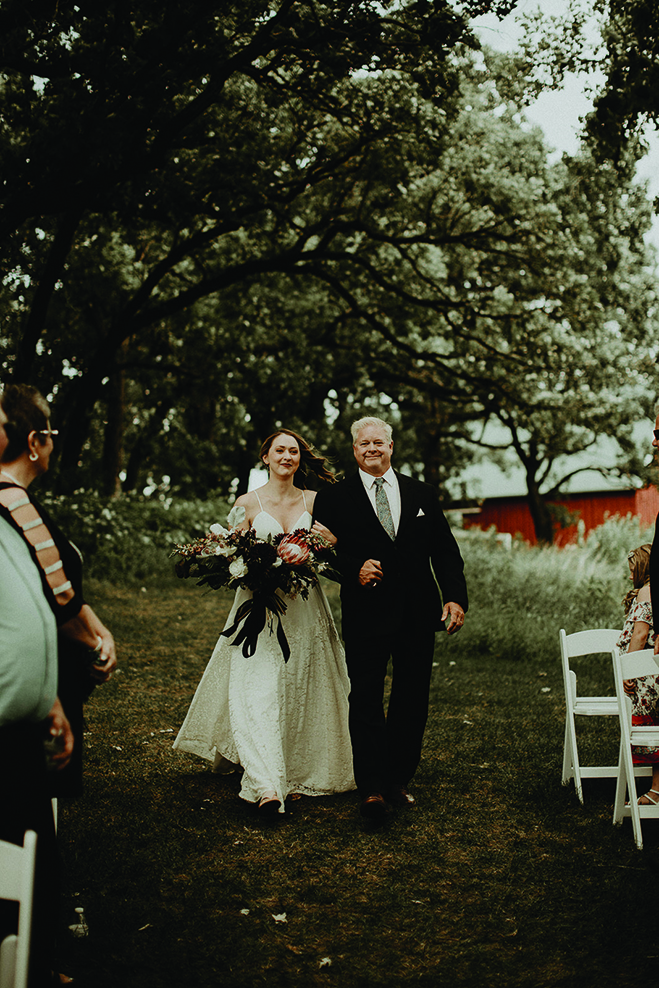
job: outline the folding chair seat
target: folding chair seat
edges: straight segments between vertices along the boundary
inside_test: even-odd
[[[0,988],[27,988],[30,946],[37,835],[34,831],[28,830],[25,834],[23,847],[0,840],[0,898],[19,902],[18,932],[5,937],[0,946]]]
[[[632,746],[659,747],[659,726],[632,726],[632,700],[624,693],[623,681],[651,675],[659,675],[659,657],[650,649],[628,653],[619,653],[614,649],[612,656],[621,731],[619,766],[613,817],[613,824],[621,824],[624,817],[631,817],[635,840],[638,848],[642,850],[643,844],[641,821],[647,818],[659,819],[659,805],[638,805],[635,783]]]
[[[575,717],[580,716],[618,716],[618,703],[616,695],[598,696],[579,695],[577,689],[577,676],[570,664],[571,658],[600,653],[610,654],[620,636],[620,629],[593,629],[567,635],[562,628],[559,633],[566,708],[562,779],[563,786],[573,780],[580,803],[584,802],[583,795],[582,778],[618,777],[618,765],[597,765],[581,766],[579,758]],[[651,774],[644,766],[636,770],[637,775]]]

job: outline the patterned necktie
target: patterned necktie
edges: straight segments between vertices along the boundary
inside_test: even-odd
[[[376,487],[375,502],[378,517],[383,527],[391,539],[395,540],[395,530],[387,495],[383,487],[385,482],[383,477],[377,477],[374,482]]]

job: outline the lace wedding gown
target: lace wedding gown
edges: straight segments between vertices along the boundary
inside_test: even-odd
[[[348,730],[348,681],[344,655],[324,592],[315,585],[306,601],[300,597],[286,601],[287,609],[281,620],[292,653],[286,664],[275,633],[269,634],[268,625],[259,636],[255,654],[247,658],[224,637],[220,637],[174,744],[174,748],[198,755],[216,764],[229,762],[244,768],[240,795],[247,801],[258,802],[265,793],[275,793],[282,804],[288,794],[325,795],[354,789],[352,754]],[[262,509],[252,523],[259,539],[279,534],[284,530],[274,518]],[[238,590],[225,627],[232,626],[236,610],[251,592]],[[311,528],[312,518],[306,509],[292,528]]]

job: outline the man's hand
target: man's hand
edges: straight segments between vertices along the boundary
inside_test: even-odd
[[[457,602],[447,602],[444,606],[441,617],[441,621],[445,622],[450,615],[450,621],[446,630],[449,635],[458,631],[462,626],[464,622],[464,610]]]
[[[374,585],[382,580],[383,574],[381,563],[373,559],[367,559],[359,571],[359,581],[362,586]]]

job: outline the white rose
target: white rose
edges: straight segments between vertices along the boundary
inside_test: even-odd
[[[229,569],[230,574],[235,578],[241,578],[248,572],[248,568],[241,556],[231,562]]]

